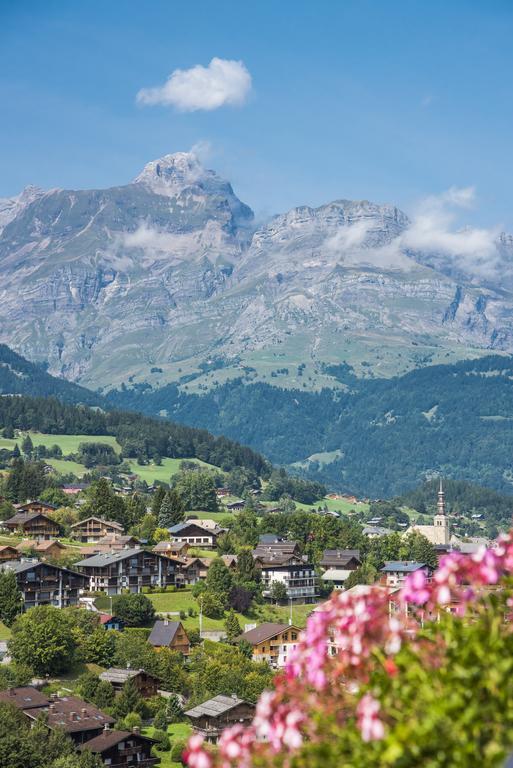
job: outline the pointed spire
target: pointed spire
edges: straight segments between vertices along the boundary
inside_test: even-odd
[[[445,495],[443,489],[442,479],[440,476],[440,482],[438,494],[437,510],[437,514],[445,516],[446,512],[445,505]]]

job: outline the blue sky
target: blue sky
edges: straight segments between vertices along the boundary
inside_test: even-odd
[[[198,144],[209,144],[208,164],[232,180],[236,193],[261,215],[303,204],[317,205],[341,197],[396,203],[408,211],[420,199],[452,187],[476,186],[476,202],[464,215],[473,223],[513,228],[513,2],[368,0],[217,2],[137,0],[89,0],[85,2],[0,0],[0,195],[14,195],[26,184],[75,188],[108,186],[128,182],[148,160]],[[137,104],[139,90],[164,83],[173,70],[208,65],[213,57],[244,62],[253,82],[244,104],[185,112],[170,106]]]

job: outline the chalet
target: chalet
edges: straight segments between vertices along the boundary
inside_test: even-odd
[[[325,550],[319,565],[325,570],[321,578],[324,583],[332,583],[335,589],[341,589],[351,573],[361,565],[360,550],[338,549],[334,550]]]
[[[287,599],[304,602],[313,602],[318,594],[317,581],[314,566],[307,562],[306,558],[300,554],[298,543],[293,541],[284,541],[273,544],[259,544],[253,551],[253,556],[261,572],[264,597],[270,597],[273,582],[281,582],[285,585],[287,593]]]
[[[51,605],[61,608],[78,605],[79,597],[79,591],[87,587],[87,579],[81,574],[66,568],[33,559],[18,560],[0,563],[0,570],[10,570],[14,572],[18,587],[22,594],[25,610],[41,605]]]
[[[18,513],[36,513],[47,514],[57,509],[57,507],[53,504],[36,499],[19,504],[14,505]]]
[[[120,631],[124,631],[124,622],[117,617],[110,614],[101,613],[99,617],[99,622],[102,627],[107,630]]]
[[[115,521],[108,521],[95,516],[91,516],[70,526],[71,536],[76,539],[85,543],[95,543],[104,537],[109,534],[119,535],[123,535],[123,526]]]
[[[10,560],[14,560],[19,558],[19,554],[18,550],[14,547],[9,545],[0,546],[0,562]]]
[[[130,535],[109,534],[98,540],[98,545],[103,546],[110,546],[112,550],[134,547],[141,545],[141,540],[134,536]]]
[[[152,748],[156,742],[149,737],[141,735],[135,727],[132,732],[110,729],[107,724],[100,734],[86,741],[79,746],[79,751],[86,750],[100,757],[104,765],[119,768],[149,768],[160,765],[160,758],[152,756]]]
[[[18,511],[14,516],[9,519],[2,522],[2,526],[12,533],[21,532],[26,537],[30,539],[43,540],[49,540],[58,537],[60,533],[60,526],[45,514],[37,511]]]
[[[231,511],[239,511],[245,508],[245,501],[240,499],[239,499],[232,502],[230,502],[225,505],[228,510]]]
[[[120,693],[123,687],[128,680],[132,680],[143,698],[148,698],[157,695],[158,685],[158,679],[148,673],[143,669],[119,668],[110,668],[99,675],[100,679],[110,683],[113,687],[116,693]]]
[[[162,587],[175,585],[176,579],[177,564],[169,558],[138,548],[132,548],[109,553],[93,555],[76,563],[76,568],[89,578],[89,591],[104,591],[109,595],[121,594],[124,589],[132,593],[140,593],[144,587],[157,586]]]
[[[255,711],[255,705],[241,699],[236,696],[219,695],[185,712],[185,714],[190,720],[195,732],[203,736],[207,742],[215,744],[225,729],[237,724],[248,725],[252,721]]]
[[[265,661],[275,668],[285,667],[289,653],[296,647],[301,630],[296,626],[280,623],[265,622],[243,633],[236,638],[237,642],[244,641],[249,643],[253,649],[253,661]]]
[[[20,686],[0,691],[0,703],[7,703],[11,704],[20,710],[39,709],[46,707],[50,704],[50,699],[44,694],[32,686]]]
[[[226,555],[221,555],[221,558],[229,570],[234,571],[237,566],[238,559],[237,555],[230,554]]]
[[[393,588],[402,586],[408,575],[417,571],[423,571],[427,577],[431,576],[433,569],[426,564],[413,561],[388,561],[380,571],[381,575],[380,580],[380,584]]]
[[[176,541],[162,541],[153,546],[153,551],[159,554],[174,557],[182,557],[186,556],[189,547],[188,543],[184,541],[180,542]]]
[[[177,586],[193,585],[199,581],[206,579],[210,565],[214,558],[190,557],[180,558],[176,579]]]
[[[59,540],[45,540],[39,541],[27,539],[21,542],[16,548],[18,553],[33,552],[42,559],[57,559],[61,557],[66,548]]]
[[[147,642],[156,649],[165,647],[178,651],[187,656],[190,650],[190,644],[188,636],[181,622],[165,620],[156,620]]]
[[[274,544],[278,543],[283,540],[275,534],[269,533],[259,535],[259,545],[267,545]]]
[[[190,520],[173,526],[168,529],[173,541],[178,542],[185,542],[191,546],[195,546],[208,549],[214,549],[217,544],[217,537],[224,531],[216,526],[214,529],[208,529],[202,525],[202,521],[192,521]]]
[[[114,718],[100,710],[91,704],[79,698],[72,696],[59,696],[52,694],[48,706],[24,709],[24,713],[32,722],[36,722],[43,713],[45,718],[45,724],[52,730],[61,730],[71,738],[75,745],[80,745],[94,737],[100,735],[105,727],[114,723]]]

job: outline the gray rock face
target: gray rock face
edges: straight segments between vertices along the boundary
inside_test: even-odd
[[[385,371],[417,365],[423,357],[464,356],[488,349],[513,350],[513,237],[501,234],[496,249],[505,279],[480,278],[443,254],[412,248],[405,237],[411,224],[407,216],[394,206],[339,200],[315,209],[304,206],[277,216],[255,229],[251,210],[236,197],[230,184],[202,166],[194,155],[179,152],[149,163],[131,184],[110,189],[78,191],[26,189],[18,198],[0,200],[0,339],[32,360],[48,360],[51,371],[88,385],[117,385],[131,376],[143,381],[152,366],[163,366],[163,383],[211,358],[239,362],[268,354],[296,363],[309,359],[322,362],[381,360]]]

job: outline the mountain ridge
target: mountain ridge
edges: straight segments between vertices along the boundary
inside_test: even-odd
[[[94,389],[149,382],[154,387],[193,376],[199,392],[216,384],[202,369],[211,360],[223,361],[219,384],[239,376],[241,367],[253,369],[256,380],[268,381],[277,369],[290,371],[281,377],[292,388],[297,385],[296,369],[306,369],[300,385],[313,390],[335,385],[322,367],[348,361],[359,375],[391,376],[421,365],[487,354],[492,350],[513,352],[513,279],[509,277],[513,256],[513,237],[503,233],[494,245],[494,264],[504,266],[502,280],[489,275],[479,281],[473,271],[463,234],[451,234],[451,247],[463,249],[461,257],[419,249],[426,232],[395,206],[340,199],[318,207],[300,206],[256,226],[251,209],[239,200],[228,181],[204,167],[192,153],[177,153],[149,162],[131,183],[102,190],[33,190],[1,203],[0,265],[5,282],[0,289],[0,340],[34,361],[48,362],[50,372]]]

